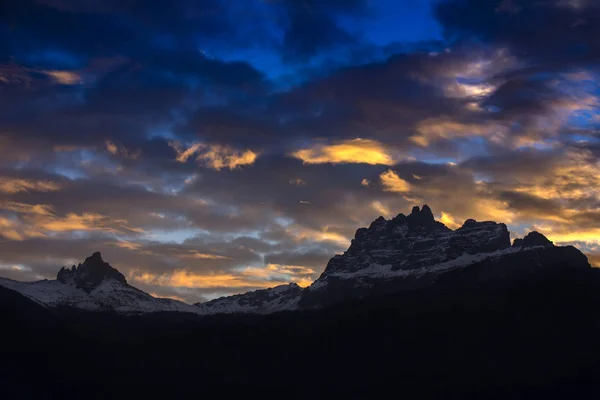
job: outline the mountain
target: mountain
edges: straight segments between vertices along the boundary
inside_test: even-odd
[[[266,314],[279,311],[318,308],[357,299],[428,287],[459,273],[462,279],[469,279],[475,282],[491,279],[507,279],[529,273],[539,273],[556,268],[590,268],[587,258],[573,246],[558,247],[538,232],[531,232],[522,239],[516,239],[511,246],[509,230],[505,224],[488,221],[479,222],[469,218],[460,228],[453,230],[436,220],[429,206],[425,205],[421,208],[415,205],[409,215],[400,214],[389,221],[382,217],[377,218],[368,228],[359,228],[349,248],[344,254],[333,257],[320,277],[310,286],[304,290],[292,285],[256,291],[222,298],[197,305],[202,309],[201,314],[233,313],[251,313]]]
[[[447,279],[447,275],[461,273],[465,279],[480,281],[490,279],[504,279],[508,277],[531,273],[543,273],[544,269],[565,268],[590,268],[587,258],[573,246],[557,247],[539,232],[532,232],[522,239],[516,239],[511,247],[509,232],[505,224],[490,221],[478,222],[470,218],[459,228],[454,231],[435,219],[430,208],[425,204],[420,210],[416,205],[408,216],[401,214],[390,220],[379,217],[367,228],[358,228],[349,248],[344,254],[334,256],[320,277],[303,292],[299,305],[303,308],[328,305],[358,298],[432,286],[440,279]]]
[[[172,299],[156,298],[128,284],[125,278],[120,272],[102,260],[101,252],[96,252],[77,267],[73,266],[71,269],[61,268],[57,275],[57,280],[45,280],[34,282],[20,282],[0,277],[0,286],[15,291],[45,307],[54,309],[69,308],[87,311],[95,311],[114,312],[125,315],[171,311],[197,313],[196,307]]]
[[[156,298],[130,285],[119,271],[102,260],[98,251],[77,267],[59,269],[56,280],[27,283],[0,278],[0,286],[13,290],[49,308],[73,308],[89,311],[109,311],[124,315],[174,311],[201,315],[224,314],[269,314],[277,312],[324,307],[353,300],[434,286],[441,281],[458,280],[477,283],[489,280],[510,279],[529,274],[542,274],[546,271],[557,269],[585,269],[590,267],[586,257],[573,246],[557,247],[539,232],[532,232],[511,244],[506,224],[489,221],[479,222],[469,218],[459,229],[453,230],[436,220],[431,209],[426,204],[421,208],[415,206],[409,215],[400,214],[389,220],[379,217],[366,228],[358,229],[347,251],[330,259],[322,275],[306,290],[293,283],[189,305],[176,300]]]

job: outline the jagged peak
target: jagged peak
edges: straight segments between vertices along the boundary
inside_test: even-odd
[[[543,246],[554,246],[553,242],[548,239],[542,234],[536,231],[532,231],[527,234],[524,238],[520,239],[518,238],[513,241],[513,247],[522,247]]]
[[[86,258],[83,264],[80,263],[77,267],[74,266],[70,269],[62,267],[57,274],[57,280],[63,283],[73,282],[78,286],[89,292],[103,282],[105,278],[110,278],[115,280],[122,284],[127,284],[125,277],[119,271],[103,260],[100,252],[94,252],[92,255]]]
[[[434,218],[433,215],[431,208],[426,204],[422,207],[421,211],[421,215],[430,216],[432,217],[430,218]]]
[[[381,224],[387,222],[387,220],[382,216],[380,216],[374,220],[371,224],[371,226]]]
[[[99,251],[95,252],[90,256],[86,258],[83,264],[85,265],[96,264],[103,264],[105,263],[103,259],[102,258],[101,252],[97,252]]]
[[[354,239],[361,242],[375,232],[386,232],[398,226],[407,225],[411,230],[415,229],[420,230],[424,228],[429,231],[435,231],[439,230],[448,231],[452,230],[442,223],[436,220],[432,210],[426,203],[421,207],[416,205],[412,207],[411,213],[407,215],[400,213],[392,219],[386,220],[382,215],[377,218],[367,227],[360,228],[355,232]],[[456,230],[470,229],[474,228],[478,229],[487,227],[491,228],[495,226],[502,227],[506,230],[506,225],[502,223],[498,223],[494,221],[479,221],[471,218],[464,221],[462,226]]]
[[[435,223],[435,219],[432,211],[430,207],[425,204],[421,209],[417,206],[412,207],[411,214],[406,218],[410,225],[415,226],[421,226],[430,227]]]

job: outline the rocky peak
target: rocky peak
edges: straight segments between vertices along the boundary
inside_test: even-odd
[[[406,218],[410,225],[415,226],[423,226],[427,227],[431,226],[435,223],[435,219],[431,209],[428,205],[424,205],[421,210],[417,205],[413,207],[410,215]]]
[[[382,216],[374,221],[369,227],[357,230],[348,250],[341,255],[336,255],[331,259],[322,275],[303,295],[303,302],[309,305],[311,296],[322,289],[331,293],[356,287],[375,288],[380,282],[388,280],[392,276],[408,276],[443,264],[456,263],[460,260],[476,255],[487,254],[501,251],[511,247],[510,235],[505,224],[488,221],[479,222],[469,218],[460,228],[453,230],[436,220],[430,207],[424,204],[421,208],[414,206],[409,215],[400,214],[387,222]]]
[[[524,238],[520,239],[515,239],[513,243],[513,247],[522,247],[545,246],[554,246],[553,242],[548,239],[542,234],[536,231],[529,232]]]
[[[103,261],[100,252],[94,252],[91,257],[87,257],[83,264],[79,264],[76,268],[73,264],[71,270],[62,266],[57,275],[57,280],[64,284],[72,282],[77,286],[89,293],[107,278],[111,278],[123,284],[127,284],[125,277],[119,271]]]

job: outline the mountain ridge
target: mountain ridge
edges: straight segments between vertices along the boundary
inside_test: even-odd
[[[324,307],[350,300],[431,286],[448,274],[463,270],[474,271],[464,275],[476,279],[499,279],[508,276],[543,272],[543,268],[591,268],[585,255],[572,246],[557,247],[543,235],[534,231],[511,243],[508,228],[504,223],[467,219],[461,227],[453,230],[436,220],[429,206],[425,205],[421,208],[414,206],[409,215],[400,214],[389,220],[379,217],[367,227],[359,228],[346,251],[331,258],[320,277],[304,289],[293,283],[272,288],[262,289],[191,305],[176,300],[156,298],[130,285],[119,271],[103,260],[100,252],[96,252],[76,267],[59,269],[56,280],[24,283],[0,277],[0,285],[17,292],[48,308],[70,307],[88,311],[111,311],[126,315],[159,312],[181,312],[202,315],[247,313],[262,314]]]

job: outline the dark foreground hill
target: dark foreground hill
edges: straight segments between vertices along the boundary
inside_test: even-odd
[[[7,398],[165,398],[209,395],[260,394],[264,397],[293,398],[362,398],[383,397],[387,392],[396,397],[422,398],[427,397],[533,398],[561,395],[572,397],[596,393],[600,371],[600,271],[590,270],[559,270],[507,280],[473,285],[456,276],[430,288],[344,304],[320,310],[281,313],[265,316],[249,315],[200,317],[188,314],[154,314],[137,317],[125,317],[114,314],[68,313],[58,316],[6,290],[0,290],[0,310],[2,321],[2,357],[0,379]]]

